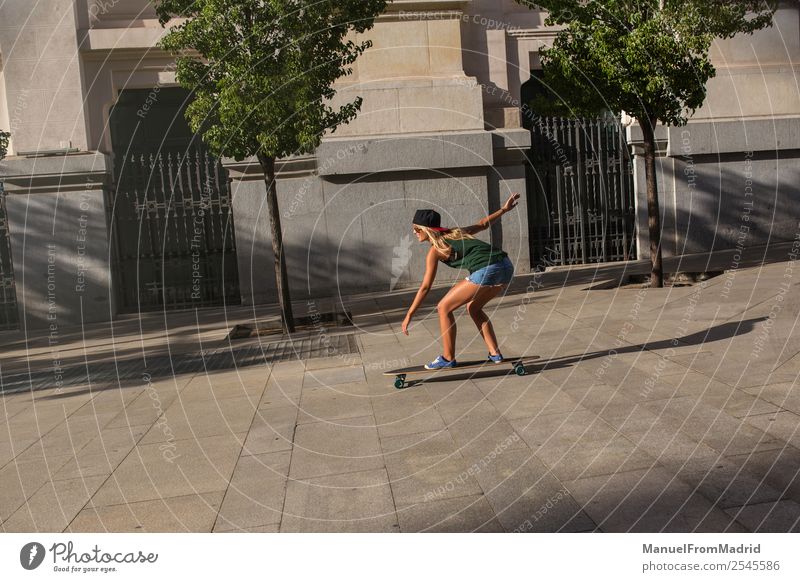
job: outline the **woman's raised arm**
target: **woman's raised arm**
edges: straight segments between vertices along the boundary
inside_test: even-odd
[[[521,195],[517,193],[512,193],[512,194],[502,207],[497,211],[490,215],[480,220],[477,224],[470,226],[461,228],[461,230],[471,235],[487,229],[504,214],[515,208]]]

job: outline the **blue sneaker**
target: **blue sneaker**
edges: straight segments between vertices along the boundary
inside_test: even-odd
[[[424,365],[425,369],[433,370],[456,367],[457,364],[455,359],[451,361],[446,359],[441,355],[432,362]]]
[[[489,354],[488,358],[490,362],[497,363],[501,363],[504,361],[503,357],[501,353],[496,354],[498,355],[493,355]]]

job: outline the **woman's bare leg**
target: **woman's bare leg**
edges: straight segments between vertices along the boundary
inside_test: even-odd
[[[440,327],[442,337],[443,351],[442,355],[451,362],[455,357],[456,327],[455,318],[452,313],[457,309],[473,300],[481,288],[477,285],[466,280],[462,280],[454,285],[451,289],[439,303],[437,307],[439,315]]]
[[[477,292],[472,300],[467,303],[467,309],[475,324],[483,338],[491,355],[497,355],[499,351],[498,343],[496,337],[492,324],[488,316],[483,309],[486,304],[503,290],[506,286],[494,286],[492,287],[483,287]]]

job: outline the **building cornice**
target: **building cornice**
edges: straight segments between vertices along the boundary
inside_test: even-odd
[[[317,168],[316,158],[313,154],[277,160],[275,164],[276,176],[283,178],[299,178],[313,175]],[[256,157],[252,156],[239,161],[232,158],[223,158],[222,162],[232,181],[264,181],[264,175],[261,165]]]
[[[111,186],[112,180],[111,162],[109,156],[99,152],[80,152],[82,153],[58,156],[34,157],[12,156],[0,161],[0,180],[4,182],[6,192],[11,195],[42,194],[60,192],[75,192],[95,190]]]
[[[563,31],[563,27],[539,27],[541,28],[523,29],[508,29],[507,34],[511,37],[523,40],[553,40],[559,32]]]
[[[396,12],[408,10],[421,11],[458,10],[462,10],[467,6],[472,3],[472,0],[394,0],[387,5],[386,13]]]
[[[460,19],[466,7],[473,1],[471,0],[396,0],[387,5],[387,10],[376,18],[376,22],[416,20],[437,20]]]

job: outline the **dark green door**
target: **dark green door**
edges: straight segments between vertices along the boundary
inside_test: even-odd
[[[542,116],[536,112],[536,104],[559,100],[544,84],[541,71],[532,71],[532,78],[522,86],[523,125],[532,132],[532,140],[527,179],[531,265],[542,267],[560,265],[632,260],[636,258],[635,209],[632,156],[626,140],[625,131],[617,118],[610,114],[597,118],[574,119]]]
[[[115,187],[110,205],[116,257],[116,285],[122,309],[126,311],[197,308],[240,303],[238,272],[229,180],[219,161],[208,152],[197,135],[193,134],[182,113],[189,102],[189,93],[179,88],[159,88],[152,90],[124,90],[112,111],[110,123],[114,155]]]

